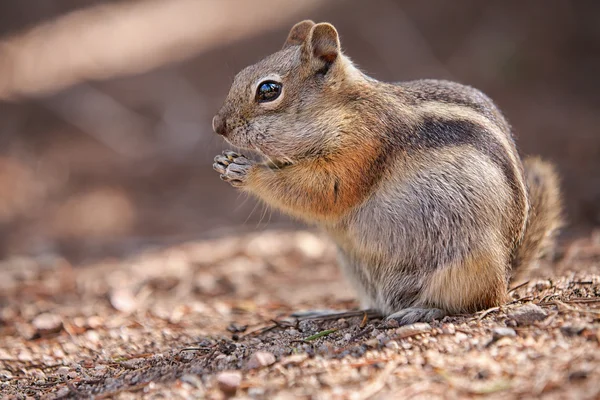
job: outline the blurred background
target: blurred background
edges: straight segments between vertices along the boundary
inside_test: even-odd
[[[290,27],[304,18],[331,22],[337,27],[346,53],[370,76],[390,81],[430,78],[452,79],[481,89],[497,102],[513,126],[522,154],[538,154],[556,163],[562,177],[569,224],[565,236],[585,234],[600,223],[600,2],[589,0],[502,0],[359,1],[307,0],[292,2],[259,0],[249,1],[154,0],[136,1],[64,0],[0,1],[0,258],[20,254],[60,254],[78,262],[106,256],[120,256],[150,246],[271,227],[295,227],[295,222],[240,195],[212,171],[212,158],[227,146],[211,130],[211,119],[225,98],[236,71],[281,48]]]

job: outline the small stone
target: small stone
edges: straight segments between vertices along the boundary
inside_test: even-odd
[[[247,367],[250,369],[255,369],[271,365],[275,363],[276,359],[272,353],[264,351],[258,351],[253,354],[248,362]]]
[[[572,372],[569,375],[568,379],[571,381],[575,381],[584,380],[588,378],[589,374],[587,371],[579,370]]]
[[[538,321],[544,320],[548,316],[547,312],[540,307],[532,303],[528,303],[513,310],[508,314],[509,318],[515,321],[519,325],[528,325]]]
[[[506,327],[497,327],[499,328],[495,328],[492,330],[493,336],[493,340],[499,340],[500,338],[507,337],[515,337],[516,333],[514,329]]]
[[[196,388],[202,388],[202,382],[200,378],[196,375],[192,374],[185,374],[179,379],[183,382],[187,383]]]
[[[59,368],[58,368],[56,372],[60,375],[63,376],[67,376],[69,374],[70,370],[68,367],[64,366]]]
[[[396,329],[396,334],[401,337],[405,337],[416,336],[414,335],[430,332],[432,329],[429,323],[416,323],[414,324],[406,325]]]
[[[113,307],[117,310],[126,313],[130,313],[134,311],[138,308],[138,302],[134,294],[130,290],[121,288],[123,289],[118,289],[110,293],[110,302]]]
[[[242,376],[240,372],[236,371],[225,371],[220,373],[217,377],[218,387],[219,385],[220,390],[226,394],[232,395],[236,393],[241,384]]]
[[[396,350],[399,349],[399,346],[397,342],[395,341],[390,341],[385,344],[385,347],[392,350]]]
[[[380,341],[382,343],[387,343],[388,340],[389,342],[389,337],[384,333],[380,333],[380,334],[376,336],[376,339]]]
[[[569,336],[576,336],[582,334],[585,329],[585,326],[580,326],[566,325],[568,326],[563,326],[559,329],[564,335]]]
[[[33,319],[32,324],[37,331],[39,335],[55,333],[60,331],[63,325],[61,317],[55,314],[47,313],[42,313]]]
[[[282,366],[295,365],[296,365],[300,364],[305,361],[308,357],[306,354],[295,354],[282,358],[280,362]]]
[[[543,281],[536,283],[535,288],[538,291],[542,291],[551,288],[551,282],[547,281]]]
[[[338,320],[338,323],[337,328],[340,329],[344,329],[349,327],[349,324],[346,319],[342,318]]]
[[[448,324],[444,324],[442,327],[442,333],[446,335],[453,335],[456,333],[456,329],[454,324],[450,323]]]
[[[10,371],[6,370],[0,370],[0,380],[9,380],[13,378],[13,374]]]
[[[228,331],[232,333],[241,333],[246,331],[247,327],[247,325],[241,325],[234,322],[232,322],[227,328]]]
[[[265,389],[260,387],[252,387],[248,389],[248,396],[252,398],[258,398],[264,396],[265,393]]]
[[[467,339],[468,339],[468,335],[463,332],[456,332],[456,334],[454,336],[454,340],[457,344]]]

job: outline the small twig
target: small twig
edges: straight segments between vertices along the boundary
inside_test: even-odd
[[[498,307],[493,307],[485,310],[481,312],[482,313],[478,316],[478,320],[482,320],[484,318],[489,314],[496,311],[500,310],[501,307],[497,306]]]
[[[525,302],[529,301],[534,300],[534,297],[532,296],[525,296],[527,297],[520,298],[505,304],[506,306],[509,305],[515,304],[521,302]]]
[[[386,359],[379,359],[367,360],[362,362],[352,363],[348,365],[353,368],[358,368],[366,366],[369,366],[380,363],[385,363],[391,360],[388,358]]]
[[[575,299],[564,301],[564,303],[596,303],[600,302],[600,298],[591,298],[589,299]]]
[[[358,339],[362,337],[373,330],[374,328],[372,325],[371,326],[367,326],[361,331],[354,335],[354,336],[350,338],[349,342],[353,342]]]
[[[531,281],[527,281],[518,285],[513,288],[512,288],[507,292],[510,293],[511,293],[527,285]]]
[[[361,322],[360,327],[362,329],[367,325],[368,321],[368,315],[366,311],[365,310],[363,318]]]
[[[329,335],[335,332],[339,330],[336,328],[332,328],[334,329],[329,329],[310,336],[303,340],[309,342]]]
[[[587,313],[595,315],[600,315],[600,310],[582,309],[575,307],[570,306],[561,301],[557,300],[548,304],[553,304],[566,309],[567,310],[575,312],[583,313]]]
[[[277,325],[277,327],[284,329],[290,328],[294,328],[295,326],[296,325],[285,321],[280,321],[273,319],[269,320],[276,325]]]
[[[547,300],[552,298],[555,297],[560,297],[560,295],[555,293],[556,294],[549,294],[545,296],[538,302],[543,303],[547,302]]]
[[[179,350],[180,352],[187,351],[209,351],[213,349],[213,347],[186,347],[188,348],[183,348]]]
[[[369,319],[381,318],[382,316],[377,311],[369,309],[370,310],[363,310],[349,311],[337,313],[333,313],[326,315],[317,316],[301,317],[297,320],[312,320],[319,321],[332,320],[336,320],[342,318],[346,318],[357,317],[367,315]]]

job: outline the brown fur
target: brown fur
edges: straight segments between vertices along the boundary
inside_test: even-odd
[[[363,306],[373,307],[405,323],[440,317],[447,313],[471,312],[500,304],[505,300],[510,270],[525,270],[548,247],[559,224],[560,200],[556,178],[551,166],[538,160],[527,160],[523,169],[508,123],[491,100],[475,89],[452,82],[428,80],[390,84],[379,82],[361,73],[341,51],[337,32],[331,24],[303,21],[293,27],[281,51],[238,73],[225,104],[215,119],[218,129],[233,145],[256,150],[268,160],[258,164],[231,152],[215,158],[215,168],[224,180],[252,193],[276,208],[324,227],[338,246],[342,269],[358,291]],[[282,87],[279,97],[266,103],[255,102],[255,92],[263,80],[278,82]]]

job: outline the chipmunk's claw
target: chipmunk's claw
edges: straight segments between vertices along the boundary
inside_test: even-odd
[[[446,312],[440,309],[434,308],[425,308],[411,307],[399,311],[390,315],[386,319],[388,320],[393,319],[397,321],[401,325],[405,325],[412,324],[418,322],[430,322],[434,320],[440,320],[448,314]]]
[[[228,182],[235,187],[239,187],[244,185],[246,181],[248,171],[252,167],[253,162],[242,155],[239,154],[230,150],[226,150],[220,155],[216,156],[214,160],[213,169],[219,173],[222,180]]]

